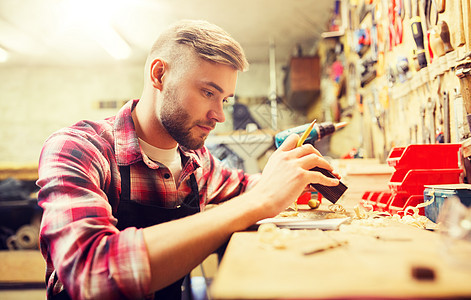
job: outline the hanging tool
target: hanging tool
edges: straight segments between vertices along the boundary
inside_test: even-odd
[[[372,156],[376,156],[377,151],[376,150],[375,140],[376,136],[375,135],[375,131],[374,127],[378,128],[382,133],[382,124],[380,119],[381,115],[381,111],[379,105],[378,97],[378,93],[377,89],[373,87],[370,92],[370,96],[365,99],[368,110],[368,114],[370,118],[370,121],[368,121],[368,126],[370,130],[370,146],[371,146],[370,150]]]
[[[426,107],[428,111],[429,123],[428,127],[429,135],[429,143],[435,143],[436,138],[435,140],[437,134],[435,121],[436,117],[436,103],[430,96],[427,101],[427,103]]]
[[[426,119],[426,105],[422,105],[420,109],[421,118],[422,136],[422,144],[427,144],[430,139],[430,133],[427,126],[425,121]]]
[[[389,25],[388,23],[389,35],[389,50],[391,51],[393,47],[395,44],[396,39],[395,34],[396,36],[395,27],[395,21],[396,15],[394,11],[395,0],[390,0],[389,2],[388,11]]]
[[[466,41],[465,36],[465,32],[469,30],[465,23],[466,16],[464,8],[467,4],[467,2],[469,6],[470,0],[455,0],[453,1],[449,1],[446,5],[446,11],[442,19],[446,20],[450,29],[451,29],[450,36],[451,43],[455,49],[465,44]]]
[[[471,132],[471,59],[465,59],[456,66],[455,73],[457,77],[458,77],[460,81],[461,93],[463,99],[463,103],[466,113],[469,127]]]
[[[355,42],[355,52],[361,57],[363,56],[370,47],[371,43],[370,33],[370,29],[366,28],[361,28],[354,31]]]
[[[430,33],[429,40],[430,38],[430,45],[432,50],[433,56],[430,57],[440,57],[446,54],[444,47],[445,48],[443,41],[440,36],[440,33],[435,29],[437,28],[433,28]]]
[[[447,122],[449,122],[449,118],[447,118],[448,108],[445,102],[446,102],[441,91],[442,85],[442,75],[438,75],[436,78],[434,91],[436,89],[436,93],[431,94],[432,99],[434,99],[435,103],[434,108],[435,106],[436,116],[434,119],[436,126],[435,143],[445,143],[446,137],[445,135],[449,136],[449,125],[447,128]]]
[[[363,87],[376,78],[377,74],[377,72],[375,66],[376,62],[377,62],[373,57],[369,57],[362,60],[361,59],[360,68],[360,83],[361,87]]]
[[[403,0],[395,0],[394,6],[395,20],[394,29],[395,27],[395,44],[396,46],[400,44],[402,44],[403,36],[403,20],[405,15],[404,10],[404,4]]]
[[[415,15],[411,20],[411,24],[412,34],[417,47],[417,48],[416,52],[419,69],[423,68],[427,66],[427,61],[425,53],[424,38],[421,19],[419,15],[419,10],[418,3],[416,3],[416,8]]]
[[[436,0],[437,10],[438,13],[443,13],[445,11],[446,5],[446,0]]]
[[[458,88],[455,88],[454,91],[454,101],[453,99],[454,105],[454,117],[456,121],[455,124],[455,140],[460,141],[464,139],[468,138],[469,133],[469,129],[466,125],[467,121],[466,120],[466,113],[464,110],[464,105],[462,96]]]
[[[396,68],[399,80],[402,83],[406,82],[410,77],[409,68],[409,62],[406,56],[398,56],[397,59]]]
[[[424,2],[424,9],[426,32],[427,44],[427,48],[429,53],[430,61],[433,61],[434,55],[431,44],[432,35],[436,32],[435,27],[437,25],[438,19],[438,12],[436,6],[437,5],[432,6],[432,0],[423,0]],[[434,21],[432,21],[432,15],[435,16]],[[433,1],[436,5],[435,0],[433,0]],[[434,7],[434,9],[431,8]]]
[[[460,21],[460,25],[462,30],[460,30],[463,39],[461,44],[459,45],[465,44],[465,50],[466,52],[471,51],[471,0],[466,0],[468,1],[461,1],[462,7],[461,13],[460,13],[459,17],[461,18]]]
[[[378,53],[379,49],[378,42],[378,23],[376,20],[376,8],[374,5],[370,12],[371,14],[372,22],[370,36],[370,44],[372,56],[376,61],[378,58]]]
[[[454,50],[451,44],[450,39],[450,32],[448,26],[448,25],[444,20],[440,21],[438,25],[440,29],[440,37],[442,40],[444,44],[444,49],[445,53],[448,53]]]
[[[410,20],[413,16],[412,5],[412,1],[416,1],[414,0],[405,0],[408,1],[408,8],[407,16]]]
[[[404,7],[403,0],[390,0],[388,9],[389,25],[389,48],[391,51],[393,47],[398,45],[402,43],[403,33],[403,27]]]
[[[447,91],[444,91],[443,94],[443,125],[444,139],[444,143],[450,143],[451,141],[450,126],[450,112],[449,95]]]

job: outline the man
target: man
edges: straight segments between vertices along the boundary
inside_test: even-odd
[[[40,235],[41,250],[47,264],[46,274],[48,299],[132,299],[148,297],[175,299],[180,296],[181,279],[226,241],[233,232],[243,230],[261,219],[274,216],[290,205],[311,182],[337,186],[338,181],[308,170],[316,166],[333,169],[311,145],[295,148],[299,136],[293,135],[272,155],[261,175],[248,175],[239,170],[229,170],[221,167],[204,146],[205,139],[218,122],[224,122],[223,103],[234,94],[238,72],[247,69],[247,62],[240,45],[218,26],[202,21],[181,21],[167,29],[156,41],[148,57],[145,68],[145,81],[141,99],[128,102],[114,117],[97,122],[83,121],[53,134],[46,142],[40,157],[39,172],[39,203],[44,210]],[[203,211],[208,203],[222,204],[210,210]]]

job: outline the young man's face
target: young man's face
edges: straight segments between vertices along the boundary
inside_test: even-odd
[[[186,148],[195,150],[201,148],[210,131],[215,128],[216,123],[220,122],[224,122],[225,118],[223,110],[223,105],[226,100],[234,95],[237,78],[237,70],[230,66],[226,65],[213,63],[197,58],[192,65],[179,76],[169,77],[162,91],[163,97],[163,101],[160,113],[160,119],[163,125],[175,141]]]

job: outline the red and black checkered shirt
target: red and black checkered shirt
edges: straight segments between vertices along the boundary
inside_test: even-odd
[[[139,100],[128,101],[116,116],[97,122],[83,121],[54,133],[45,143],[40,157],[38,185],[40,189],[38,197],[39,205],[44,209],[40,235],[40,247],[47,264],[46,275],[48,294],[57,294],[64,286],[70,295],[78,295],[82,298],[106,299],[141,298],[148,292],[150,283],[150,267],[141,229],[130,228],[120,231],[115,227],[117,221],[113,214],[117,207],[121,188],[120,166],[131,166],[131,198],[141,203],[169,207],[177,207],[190,192],[189,179],[193,172],[198,183],[201,210],[209,203],[218,203],[231,198],[244,191],[255,182],[257,176],[250,176],[239,170],[227,170],[210,154],[206,147],[193,151],[179,149],[186,162],[177,182],[169,175],[166,167],[148,159],[141,150],[130,113]]]

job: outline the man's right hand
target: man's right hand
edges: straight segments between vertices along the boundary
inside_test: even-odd
[[[266,209],[267,217],[271,217],[276,215],[294,202],[310,183],[317,183],[327,186],[335,186],[339,184],[339,180],[327,177],[321,173],[309,170],[317,166],[330,171],[334,171],[332,167],[322,156],[319,151],[309,144],[302,145],[301,147],[295,147],[300,136],[293,134],[288,137],[284,142],[272,155],[269,159],[262,173],[260,180],[253,189],[248,192],[258,193]]]

